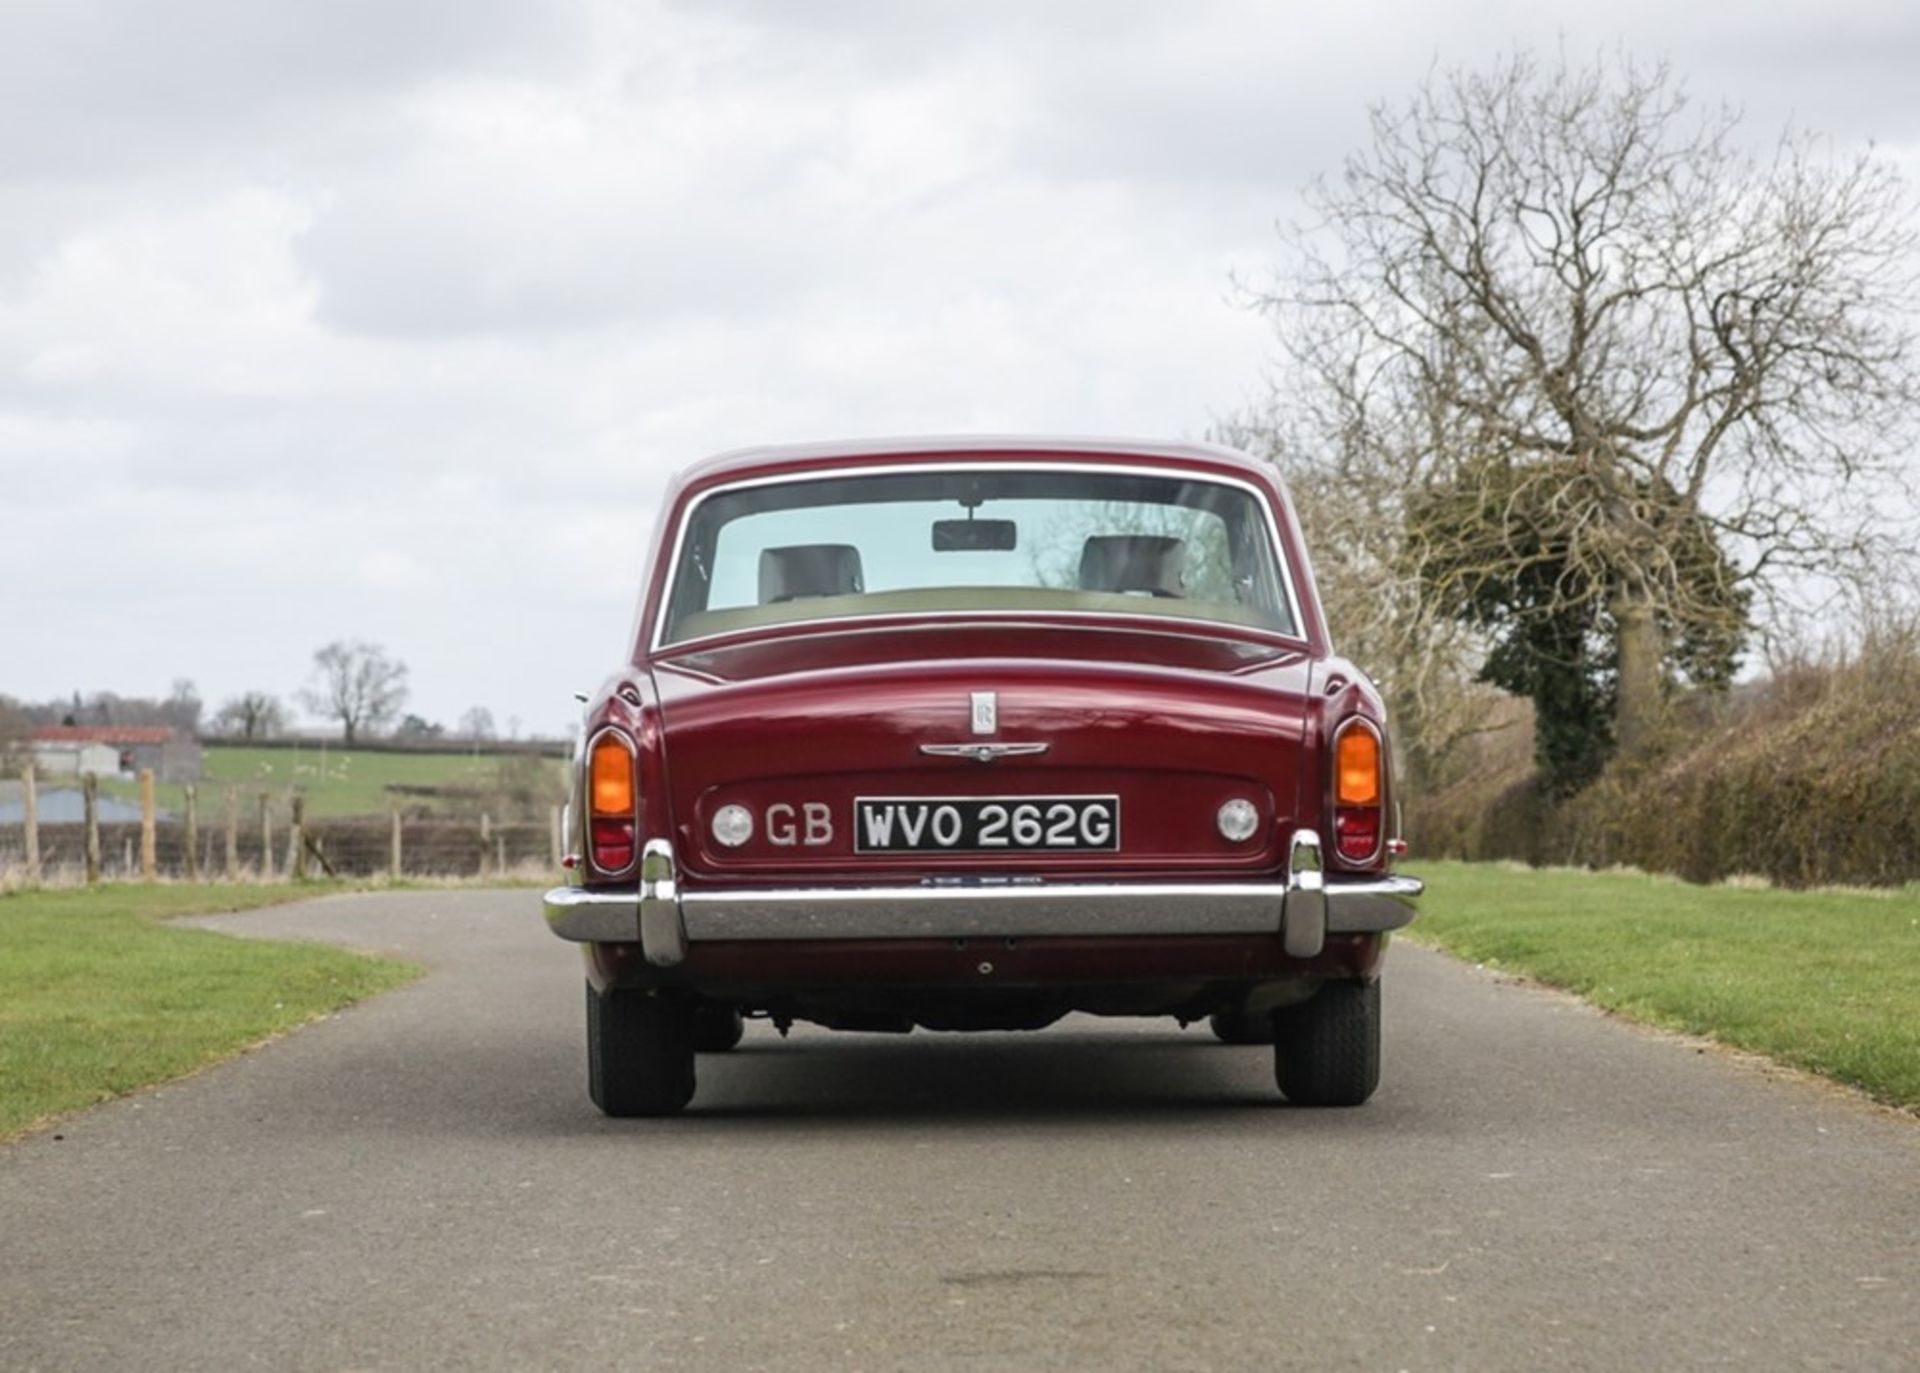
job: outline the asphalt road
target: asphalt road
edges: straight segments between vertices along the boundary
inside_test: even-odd
[[[1033,1036],[778,1036],[761,1022],[734,1055],[704,1059],[693,1113],[665,1122],[607,1122],[585,1100],[578,956],[543,932],[534,892],[348,896],[202,923],[410,952],[434,966],[430,977],[188,1081],[104,1107],[0,1151],[0,1368],[504,1367],[771,1368],[1900,1368],[1920,1365],[1920,1127],[1842,1095],[1608,1020],[1564,997],[1516,985],[1401,944],[1388,963],[1385,1081],[1373,1103],[1357,1111],[1301,1111],[1277,1100],[1264,1050],[1217,1046],[1204,1029],[1078,1019]]]

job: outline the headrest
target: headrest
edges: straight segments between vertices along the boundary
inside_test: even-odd
[[[789,601],[799,598],[858,594],[864,590],[860,557],[857,548],[844,544],[815,544],[762,549],[759,562],[759,603],[763,605]]]
[[[1165,597],[1184,596],[1185,541],[1177,537],[1146,535],[1099,535],[1086,538],[1081,557],[1078,582],[1080,590],[1119,593],[1139,591]]]

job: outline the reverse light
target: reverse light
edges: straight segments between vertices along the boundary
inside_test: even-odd
[[[1334,849],[1340,860],[1352,864],[1366,864],[1379,856],[1382,847],[1384,780],[1382,741],[1377,727],[1364,718],[1355,717],[1342,724],[1335,734],[1334,791]]]
[[[633,866],[637,851],[638,817],[634,750],[624,735],[609,729],[596,738],[590,750],[588,774],[589,810],[589,837],[593,867],[604,875],[619,875]]]
[[[739,847],[751,839],[754,829],[754,819],[751,811],[746,806],[730,803],[719,808],[712,817],[710,828],[715,840],[726,847]]]
[[[1259,818],[1258,810],[1252,802],[1244,798],[1232,798],[1220,806],[1216,816],[1216,824],[1221,835],[1231,842],[1238,843],[1244,842],[1252,837],[1258,828]]]

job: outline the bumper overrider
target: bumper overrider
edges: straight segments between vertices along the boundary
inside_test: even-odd
[[[1401,928],[1413,921],[1424,883],[1410,876],[1390,875],[1353,880],[1326,878],[1318,833],[1304,829],[1294,833],[1286,882],[1055,883],[1017,879],[932,880],[913,886],[754,888],[681,891],[670,843],[653,839],[644,847],[638,891],[597,891],[567,886],[546,892],[545,913],[552,932],[571,941],[640,942],[648,963],[667,968],[683,962],[689,942],[1130,935],[1279,934],[1289,957],[1312,958],[1321,952],[1327,934],[1375,933]]]

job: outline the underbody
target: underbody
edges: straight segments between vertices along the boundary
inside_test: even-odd
[[[1388,937],[1381,934],[1328,935],[1321,953],[1311,958],[1290,958],[1273,935],[902,939],[791,941],[723,941],[690,945],[685,962],[671,971],[649,963],[639,943],[587,944],[588,977],[595,988],[686,992],[785,1024],[803,1020],[839,1030],[1040,1030],[1073,1011],[1106,1016],[1170,1016],[1186,1022],[1234,1012],[1262,1013],[1308,1000],[1327,979],[1372,979],[1378,975]]]

